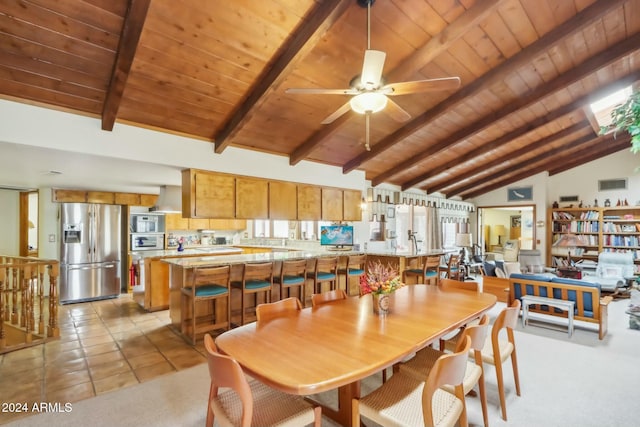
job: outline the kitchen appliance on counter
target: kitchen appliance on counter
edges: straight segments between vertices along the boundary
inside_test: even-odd
[[[60,292],[59,299],[62,304],[67,303],[116,297],[120,294],[121,284],[121,274],[120,270],[121,256],[121,207],[114,205],[79,203],[62,203],[60,209],[61,226],[60,251]]]
[[[164,250],[164,234],[160,233],[130,233],[131,239],[131,251],[152,250]]]

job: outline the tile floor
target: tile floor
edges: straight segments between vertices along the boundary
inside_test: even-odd
[[[41,345],[0,355],[0,403],[26,403],[30,406],[36,402],[74,402],[146,381],[162,375],[191,367],[206,362],[204,347],[201,342],[194,348],[168,327],[170,323],[168,310],[152,313],[146,312],[133,301],[130,295],[121,295],[120,298],[60,306],[59,313],[61,338]],[[2,412],[0,414],[0,424],[14,420],[25,414]]]

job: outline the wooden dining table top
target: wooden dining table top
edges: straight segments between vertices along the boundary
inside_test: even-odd
[[[389,314],[383,317],[373,313],[371,296],[353,297],[301,310],[292,314],[261,322],[255,322],[224,332],[214,340],[220,351],[236,359],[248,374],[272,387],[291,394],[308,395],[341,387],[358,381],[400,361],[407,356],[433,342],[443,335],[478,317],[496,304],[496,297],[490,294],[461,291],[442,291],[437,286],[419,285],[408,285],[396,291],[391,297]]]

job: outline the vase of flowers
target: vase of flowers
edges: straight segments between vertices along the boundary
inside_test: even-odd
[[[391,294],[404,285],[401,280],[397,270],[390,265],[385,266],[379,261],[368,263],[367,273],[360,277],[360,295],[372,294],[373,310],[375,314],[383,316],[389,313],[390,299]]]

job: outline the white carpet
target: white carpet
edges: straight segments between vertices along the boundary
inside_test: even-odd
[[[486,377],[490,425],[494,427],[505,426],[525,427],[544,426],[621,427],[640,425],[640,407],[634,393],[639,380],[640,331],[628,329],[628,316],[624,314],[629,300],[618,300],[610,305],[609,334],[601,342],[591,325],[579,326],[570,340],[565,331],[557,331],[535,326],[518,327],[516,338],[522,396],[516,397],[510,365],[505,365],[508,423],[501,419],[494,368],[486,366]],[[74,403],[70,413],[41,414],[18,420],[6,426],[80,427],[123,426],[204,426],[209,382],[205,364],[115,392]],[[470,426],[482,426],[482,416],[479,401],[476,397],[468,397],[467,404]],[[380,384],[380,375],[364,380],[362,388],[365,394]],[[324,399],[331,401],[336,394],[326,393]],[[503,305],[494,308],[491,313],[494,317]],[[325,418],[324,426],[336,425]]]

